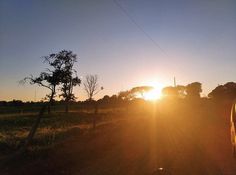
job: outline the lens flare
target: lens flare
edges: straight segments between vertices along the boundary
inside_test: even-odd
[[[153,89],[149,91],[144,93],[143,96],[143,97],[145,100],[149,100],[153,101],[156,100],[161,99],[162,95],[162,88],[165,87],[161,84],[156,82],[151,82],[153,83],[149,83],[151,87],[152,85]]]
[[[149,91],[149,92],[144,93],[144,99],[147,100],[156,100],[161,98],[162,94],[160,89],[158,88],[159,89],[155,88],[154,89]]]

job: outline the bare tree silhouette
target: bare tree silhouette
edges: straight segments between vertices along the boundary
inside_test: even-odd
[[[99,90],[103,90],[103,87],[99,88],[98,80],[98,76],[96,75],[86,75],[85,80],[84,84],[83,82],[84,88],[84,89],[88,97],[88,100],[91,101],[92,101],[94,96],[99,92],[101,91]]]
[[[84,84],[83,82],[85,92],[87,93],[89,103],[94,106],[95,111],[94,109],[93,122],[92,120],[93,126],[93,130],[95,130],[96,126],[96,118],[98,111],[98,103],[95,101],[93,101],[93,97],[97,94],[102,90],[103,90],[103,87],[99,88],[98,80],[98,76],[96,75],[86,75],[85,80]]]

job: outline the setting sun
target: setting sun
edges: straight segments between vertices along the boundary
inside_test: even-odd
[[[161,98],[162,96],[162,88],[165,87],[161,84],[156,82],[152,82],[148,84],[150,84],[151,87],[152,85],[153,89],[149,91],[144,93],[143,96],[144,99],[147,100],[157,100]]]
[[[161,98],[162,94],[161,95],[161,90],[159,89],[154,88],[154,89],[149,91],[149,92],[144,93],[144,99],[147,100],[157,100]]]

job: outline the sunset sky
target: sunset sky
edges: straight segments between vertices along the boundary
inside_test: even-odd
[[[207,95],[217,85],[232,81],[236,82],[236,0],[130,0],[115,0],[128,13],[126,13],[112,0],[26,0],[22,1],[16,0],[0,0],[0,100],[10,100],[14,99],[27,100],[34,100],[34,95],[36,90],[36,99],[40,100],[48,92],[41,88],[29,85],[19,86],[18,81],[31,74],[37,76],[40,72],[46,70],[41,57],[65,49],[71,50],[78,55],[79,59],[75,67],[82,78],[87,74],[97,74],[99,78],[99,84],[104,86],[104,90],[96,98],[100,98],[106,94],[110,95],[115,94],[122,90],[126,90],[138,85],[149,85],[155,82],[163,86],[173,85],[173,76],[177,78],[177,84],[185,85],[195,81],[203,83],[203,94]],[[78,100],[85,100],[85,95],[81,86],[74,90]],[[161,49],[154,43],[155,41]]]

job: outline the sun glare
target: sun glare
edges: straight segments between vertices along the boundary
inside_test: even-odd
[[[161,98],[162,96],[162,90],[163,86],[161,84],[157,83],[153,83],[155,82],[151,83],[150,84],[151,87],[152,85],[153,89],[149,91],[144,93],[143,96],[145,100],[150,100],[154,101],[152,100],[157,100]]]

